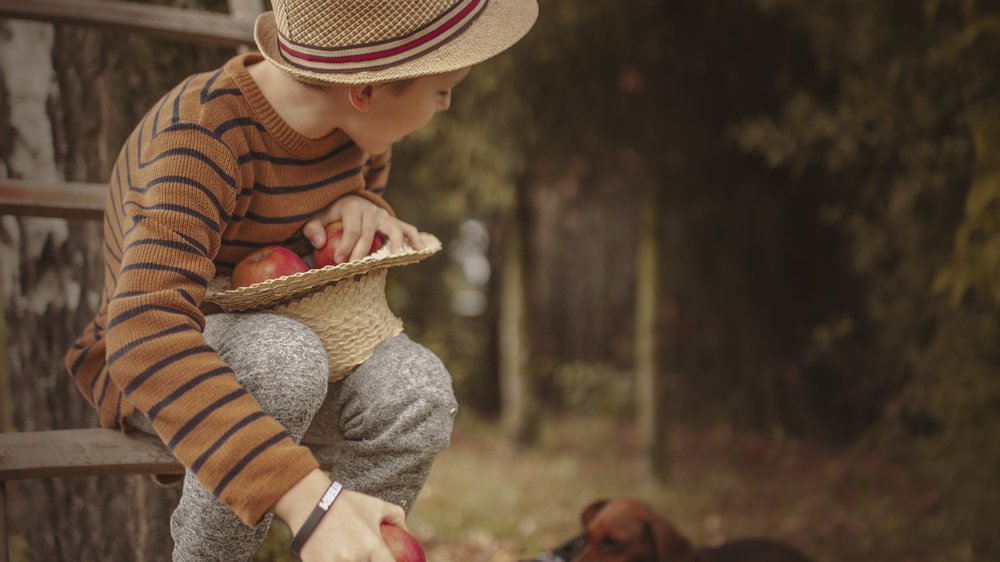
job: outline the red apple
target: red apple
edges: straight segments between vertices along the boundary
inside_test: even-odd
[[[338,265],[349,260],[345,260],[337,261],[335,254],[337,245],[340,241],[343,235],[343,225],[341,221],[337,221],[326,226],[326,242],[324,246],[314,250],[315,267],[320,268],[329,265]],[[383,241],[380,234],[376,234],[374,238],[368,254],[374,253],[382,247]]]
[[[384,521],[381,524],[381,532],[383,539],[397,562],[426,562],[426,557],[424,552],[420,545],[414,537],[401,528],[388,522]]]
[[[289,249],[279,246],[267,246],[248,255],[239,262],[235,267],[232,274],[231,284],[232,288],[244,287],[270,279],[305,271],[310,269],[301,257]]]

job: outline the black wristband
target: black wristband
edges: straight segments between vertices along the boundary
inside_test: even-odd
[[[294,555],[299,556],[301,550],[305,543],[336,500],[343,488],[339,482],[334,481],[326,491],[291,541],[289,548]]]

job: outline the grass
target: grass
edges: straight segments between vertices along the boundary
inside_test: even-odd
[[[547,422],[537,448],[515,450],[494,426],[475,419],[464,418],[456,430],[452,446],[438,457],[428,483],[410,517],[409,527],[428,548],[431,561],[517,560],[557,545],[579,532],[579,512],[589,501],[604,497],[636,496],[647,501],[701,546],[739,537],[764,536],[796,544],[819,562],[848,560],[941,561],[960,562],[971,559],[963,542],[951,536],[939,510],[942,499],[913,466],[891,461],[873,453],[810,446],[787,440],[772,440],[728,428],[678,429],[670,434],[674,461],[671,481],[665,485],[656,484],[644,470],[633,426],[610,419],[569,417]]]
[[[579,511],[592,500],[604,497],[634,496],[644,499],[700,546],[740,537],[762,536],[793,543],[819,562],[858,560],[891,560],[895,562],[971,562],[967,541],[956,535],[940,509],[943,500],[915,466],[868,451],[832,449],[785,440],[774,440],[728,428],[677,428],[671,434],[670,445],[674,460],[671,481],[663,486],[650,479],[639,458],[634,426],[607,418],[566,417],[547,421],[537,446],[524,450],[513,447],[494,425],[462,413],[450,448],[440,454],[407,524],[427,550],[429,560],[443,562],[516,561],[555,546],[579,532]],[[269,554],[257,560],[280,560]]]

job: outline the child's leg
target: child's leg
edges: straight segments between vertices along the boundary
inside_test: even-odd
[[[411,341],[404,333],[381,344],[372,356],[345,378],[331,385],[325,401],[304,439],[308,443],[326,443],[331,435],[340,435],[337,460],[331,476],[350,489],[371,495],[398,505],[409,511],[428,475],[434,456],[448,445],[457,408],[450,375],[440,360],[428,349]]]
[[[328,388],[328,364],[324,348],[315,334],[299,322],[275,314],[251,313],[247,314],[214,314],[206,318],[205,339],[230,366],[245,389],[252,394],[266,411],[287,429],[296,441],[300,440],[323,401]],[[245,561],[251,558],[265,538],[271,521],[271,513],[255,528],[246,527],[231,511],[201,486],[189,470],[185,476],[182,498],[171,518],[171,531],[174,541],[173,561],[178,562],[201,561]]]

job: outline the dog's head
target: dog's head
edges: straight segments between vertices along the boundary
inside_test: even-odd
[[[597,500],[586,507],[581,514],[585,533],[560,547],[555,553],[560,559],[572,562],[699,562],[700,558],[686,538],[668,522],[656,514],[644,503],[634,499]]]

